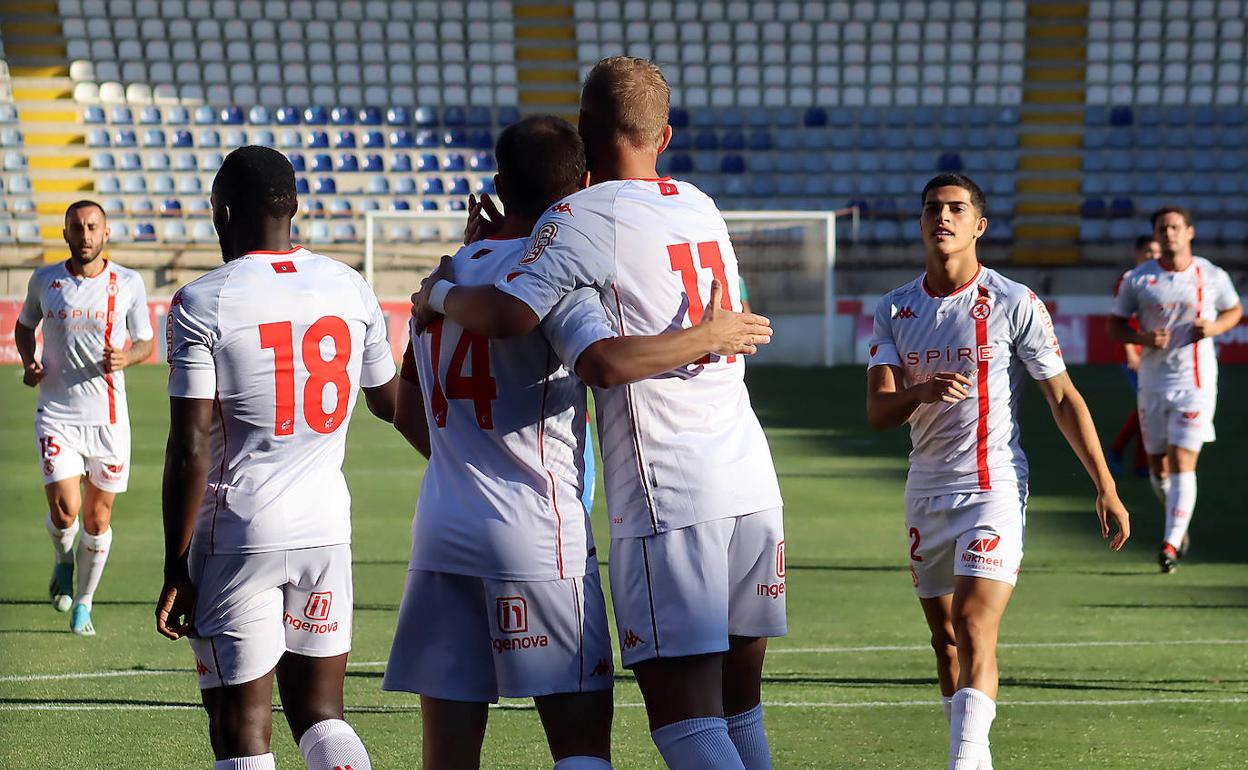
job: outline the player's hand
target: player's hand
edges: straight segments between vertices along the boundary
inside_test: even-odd
[[[192,633],[196,596],[196,591],[188,576],[184,573],[179,575],[167,576],[156,606],[156,629],[162,635],[170,639],[175,640]]]
[[[1119,551],[1130,537],[1130,527],[1129,514],[1115,492],[1099,493],[1096,502],[1096,509],[1101,528],[1103,539],[1110,539],[1111,520],[1115,531],[1109,545],[1112,551]]]
[[[452,257],[443,255],[437,268],[433,271],[422,281],[419,291],[411,295],[412,307],[411,313],[415,321],[415,330],[417,334],[423,333],[424,329],[438,317],[439,313],[429,306],[429,293],[434,285],[441,280],[448,280],[453,281],[454,273]]]
[[[763,316],[749,313],[739,313],[729,310],[724,310],[720,305],[722,298],[722,286],[718,280],[712,280],[710,297],[699,324],[711,331],[713,351],[716,355],[724,356],[740,354],[753,355],[759,345],[769,344],[772,333],[769,319]]]
[[[969,396],[969,389],[972,383],[966,376],[956,372],[937,372],[929,380],[913,387],[921,403],[933,403],[942,402],[951,404],[960,402]]]
[[[43,365],[37,361],[33,361],[23,369],[23,382],[26,386],[35,387],[39,384],[44,377],[45,373]]]
[[[1209,337],[1215,336],[1212,332],[1212,324],[1209,320],[1202,318],[1198,318],[1192,322],[1192,342],[1198,342]]]
[[[102,367],[104,372],[108,373],[120,371],[128,366],[127,356],[125,350],[120,350],[110,347],[105,347],[102,363]]]
[[[468,217],[465,229],[463,241],[465,245],[470,244],[488,237],[498,232],[502,225],[502,215],[496,207],[492,199],[487,193],[483,193],[479,201],[474,195],[470,194],[467,203]]]
[[[1168,348],[1170,341],[1170,330],[1165,328],[1145,332],[1141,332],[1139,336],[1139,344],[1145,347],[1156,349],[1164,349]]]

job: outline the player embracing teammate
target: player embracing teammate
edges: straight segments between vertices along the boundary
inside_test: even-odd
[[[867,406],[869,422],[880,430],[909,423],[913,447],[904,498],[912,580],[931,632],[944,708],[950,721],[949,770],[987,770],[992,767],[988,731],[995,716],[998,681],[996,645],[999,626],[1021,566],[1029,468],[1021,448],[1018,409],[1024,371],[1037,381],[1061,430],[1098,490],[1095,506],[1103,538],[1110,536],[1110,521],[1118,529],[1109,546],[1118,551],[1129,537],[1129,520],[1103,456],[1090,413],[1066,371],[1048,311],[1032,291],[979,264],[975,246],[987,227],[985,199],[978,185],[962,174],[943,174],[932,179],[923,190],[920,226],[927,253],[925,275],[884,295],[876,310],[870,349]]]
[[[742,355],[712,355],[654,378],[595,391],[612,540],[610,579],[624,665],[634,671],[645,700],[653,739],[667,764],[674,768],[770,768],[770,755],[762,723],[761,676],[767,638],[787,633],[784,592],[759,589],[784,583],[784,547],[780,492],[767,443],[744,386]],[[726,226],[713,201],[690,184],[656,175],[657,158],[670,140],[669,89],[659,69],[647,60],[614,56],[598,63],[588,76],[582,94],[579,131],[584,140],[591,186],[560,201],[540,218],[524,256],[495,286],[458,286],[445,271],[434,272],[414,299],[413,313],[422,325],[440,314],[467,330],[495,338],[531,333],[578,289],[591,288],[605,309],[613,332],[623,337],[660,334],[701,321],[716,284],[720,309],[739,308],[737,264]],[[593,385],[617,385],[628,380],[609,367],[602,372],[582,375]]]
[[[1118,342],[1141,345],[1138,402],[1140,424],[1154,486],[1165,499],[1165,536],[1157,557],[1162,573],[1173,572],[1184,548],[1197,496],[1196,467],[1202,445],[1215,439],[1213,420],[1216,407],[1218,366],[1213,338],[1237,326],[1242,316],[1241,302],[1227,273],[1206,259],[1193,255],[1191,246],[1195,233],[1189,212],[1179,207],[1163,207],[1152,214],[1153,233],[1162,250],[1159,258],[1142,263],[1123,278],[1115,298],[1108,331]],[[1138,331],[1130,326],[1131,317],[1138,319]]]

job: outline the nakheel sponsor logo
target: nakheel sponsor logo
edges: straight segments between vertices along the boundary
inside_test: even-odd
[[[981,567],[1004,568],[1004,563],[1003,559],[987,555],[997,548],[1000,542],[1000,536],[973,539],[968,545],[966,550],[961,554],[962,563]]]
[[[284,613],[284,622],[294,630],[314,634],[324,634],[337,632],[340,624],[336,621],[324,623],[309,622],[293,616],[289,613]]]

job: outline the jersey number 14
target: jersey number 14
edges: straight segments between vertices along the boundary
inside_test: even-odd
[[[347,323],[338,316],[324,316],[315,321],[305,332],[301,341],[301,360],[307,374],[303,392],[303,412],[305,423],[317,433],[329,434],[341,427],[347,414],[352,384],[348,372],[348,366],[351,356],[351,335]],[[295,375],[293,325],[290,321],[261,324],[259,328],[261,349],[273,349],[275,380],[275,419],[274,434],[278,436],[293,435],[295,431]],[[324,399],[326,386],[332,384],[335,389],[335,405],[331,413],[325,410]],[[322,358],[321,345],[326,338],[332,339],[334,351],[329,359]]]
[[[441,380],[440,361],[443,337],[444,319],[440,318],[429,325],[433,377],[430,408],[435,423],[440,429],[446,426],[450,399],[472,401],[478,427],[484,430],[493,430],[492,402],[497,398],[497,383],[490,371],[490,343],[488,338],[463,329],[451,355],[445,378],[445,389]],[[464,375],[465,364],[471,361],[471,374]]]

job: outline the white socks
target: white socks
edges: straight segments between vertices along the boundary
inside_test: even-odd
[[[941,696],[941,703],[942,711],[947,724],[951,723],[953,703],[953,696]]]
[[[612,766],[610,762],[599,757],[585,756],[570,756],[558,761],[554,766],[554,770],[612,770]]]
[[[316,723],[307,730],[299,741],[299,747],[310,770],[371,770],[371,763],[367,752],[362,742],[351,726],[344,721],[336,719],[329,719]]]
[[[1171,476],[1159,477],[1150,473],[1150,485],[1159,501],[1163,506],[1167,505],[1167,498],[1172,485]]]
[[[74,603],[84,605],[91,610],[93,595],[98,587],[107,559],[113,537],[111,527],[98,535],[92,535],[84,530],[81,534],[77,549],[77,585]]]
[[[1165,541],[1177,550],[1181,547],[1182,541],[1190,523],[1197,495],[1197,486],[1196,473],[1192,471],[1172,474],[1172,484],[1166,498],[1166,534]]]
[[[979,770],[984,767],[991,767],[989,744],[989,732],[996,713],[996,703],[983,692],[968,687],[958,690],[953,697],[948,770]]]
[[[52,541],[55,561],[59,563],[72,563],[74,559],[73,555],[75,538],[79,531],[79,524],[77,518],[67,529],[59,529],[53,522],[50,510],[45,519],[45,527]]]
[[[704,717],[675,722],[652,731],[651,736],[669,770],[745,770],[745,766],[728,733],[727,721],[722,717]]]
[[[727,727],[730,738],[737,751],[746,770],[771,770],[770,752],[763,722],[763,711],[761,702],[752,709],[743,713],[727,717]]]
[[[214,761],[213,770],[276,770],[275,755],[269,752],[268,754]]]

